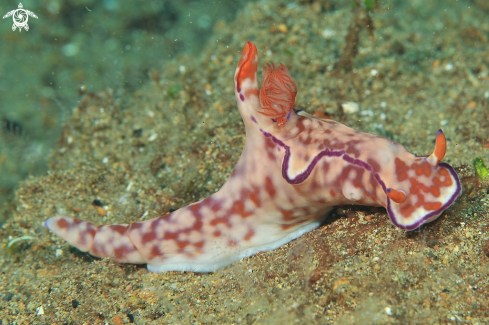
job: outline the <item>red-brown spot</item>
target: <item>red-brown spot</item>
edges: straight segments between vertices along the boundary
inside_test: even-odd
[[[84,220],[76,218],[73,218],[73,221],[74,225],[78,225],[85,222]]]
[[[443,179],[441,179],[438,177],[434,177],[433,180],[433,184],[439,187],[448,187],[452,185],[453,183],[453,181],[447,169],[443,168],[441,169],[440,169],[438,173],[441,178]]]
[[[217,230],[215,232],[214,230],[213,236],[216,237],[220,237],[221,235],[221,231]]]
[[[435,197],[439,197],[441,193],[440,194],[440,190],[439,187],[433,185],[431,186],[430,187],[430,193]]]
[[[57,227],[61,229],[68,229],[69,227],[69,223],[63,218],[62,218],[57,221]]]
[[[281,226],[282,230],[287,230],[293,227],[297,226],[297,224],[284,224],[282,225]]]
[[[184,250],[183,249],[190,244],[190,242],[188,241],[177,241],[176,243],[180,250]]]
[[[210,206],[211,210],[214,212],[220,211],[222,209],[222,205],[220,201],[214,200],[213,200],[211,205]]]
[[[412,166],[413,169],[415,169],[416,175],[420,176],[424,175],[424,176],[428,177],[431,175],[432,171],[432,166],[426,161],[421,162],[423,163],[418,164],[414,163]]]
[[[332,187],[341,189],[342,188],[345,181],[350,181],[350,172],[354,170],[357,176],[352,180],[354,186],[361,186],[362,182],[360,177],[359,179],[359,175],[363,175],[364,169],[360,167],[353,165],[348,164],[350,165],[345,166],[341,171],[341,174],[337,176],[335,181]]]
[[[314,191],[313,192],[317,191],[321,189],[321,182],[317,179],[317,175],[316,177],[312,179],[311,185],[310,187],[310,191]]]
[[[308,129],[306,134],[305,132],[301,134],[301,143],[302,141],[301,145],[309,145],[312,141],[312,137],[310,136],[311,130],[312,129]],[[308,160],[307,158],[306,160]]]
[[[373,171],[377,173],[381,171],[381,168],[378,162],[375,160],[371,158],[370,157],[367,161],[368,164],[372,167]]]
[[[250,95],[255,95],[253,96],[259,97],[259,90],[256,88],[249,88],[251,89],[247,89],[245,93],[245,98],[249,98]]]
[[[205,246],[205,241],[203,240],[201,241],[200,241],[194,244],[195,247],[200,249],[203,248],[204,244]]]
[[[274,185],[273,184],[272,180],[270,176],[267,176],[265,179],[265,191],[267,192],[271,199],[274,199],[276,195],[276,190]]]
[[[210,225],[215,226],[220,223],[229,225],[229,222],[227,214],[226,216],[212,219],[210,223]]]
[[[243,189],[242,191],[242,195],[243,199],[249,198],[254,204],[256,207],[260,207],[261,205],[261,201],[259,195],[259,191],[260,191],[258,187],[254,186],[251,191]]]
[[[409,167],[403,161],[398,158],[395,159],[395,163],[397,179],[401,182],[407,179],[408,179],[408,173]]]
[[[335,141],[334,139],[330,145],[330,148],[337,150],[341,150],[345,148],[345,143],[344,143],[340,141],[335,139]]]
[[[424,208],[429,211],[433,211],[441,208],[442,204],[439,202],[428,202],[424,204]]]
[[[259,194],[255,191],[250,193],[250,200],[258,207],[262,206],[261,205],[261,201],[259,197]]]
[[[401,205],[399,209],[402,215],[407,218],[408,217],[415,211],[415,207],[412,205]]]
[[[298,134],[301,134],[306,128],[306,127],[304,123],[305,117],[299,116],[298,120],[297,121],[295,126],[298,128]]]
[[[328,163],[324,161],[323,161],[322,165],[322,169],[325,174],[328,172],[329,168],[329,163]]]
[[[123,260],[125,256],[126,256],[131,253],[135,249],[132,247],[130,247],[126,245],[122,245],[113,249],[114,256],[116,260]]]
[[[143,227],[143,222],[135,222],[137,223],[132,223],[129,225],[129,229],[131,230],[135,230],[139,229]]]
[[[375,177],[374,173],[370,173],[369,183],[370,185],[370,190],[374,192],[377,187],[380,187],[380,185]]]
[[[79,241],[77,246],[85,246],[89,243],[92,244],[92,241],[96,233],[97,229],[93,224],[87,222],[88,224],[87,228],[83,231],[80,232],[79,237]]]
[[[165,232],[163,238],[163,240],[177,240],[179,236],[179,233],[177,232]]]
[[[331,197],[335,197],[336,195],[335,191],[332,189],[330,191],[330,195]]]
[[[122,235],[126,234],[127,230],[127,226],[125,225],[114,225],[110,226],[111,230],[112,230],[120,235]]]
[[[227,214],[228,215],[238,214],[239,215],[243,218],[253,215],[253,213],[248,211],[246,211],[244,204],[242,201],[238,200],[239,201],[235,201],[232,206],[229,210]]]
[[[142,244],[144,245],[156,239],[156,232],[152,230],[152,231],[144,233],[141,239]]]
[[[265,137],[265,150],[270,160],[275,161],[276,159],[276,151],[277,145],[271,138],[267,137],[266,139]]]
[[[91,254],[95,256],[102,257],[108,257],[108,256],[105,250],[105,246],[95,243],[94,243],[91,248],[90,251]],[[101,228],[101,227],[102,226],[98,227],[97,231]]]
[[[356,169],[357,171],[356,176],[352,181],[354,187],[357,188],[364,188],[362,180],[363,174],[365,171],[365,169],[357,168]]]
[[[291,221],[295,219],[294,217],[295,213],[294,210],[286,210],[279,208],[278,208],[282,215],[283,219],[283,221],[287,221],[285,222]]]
[[[189,232],[193,230],[198,231],[200,232],[202,228],[203,224],[203,223],[201,219],[202,218],[197,218],[193,224],[193,226],[187,230],[189,231]]]
[[[161,217],[157,218],[155,218],[149,221],[151,221],[151,227],[150,225],[149,229],[155,229],[157,228],[160,221],[160,219]]]
[[[360,155],[360,150],[356,148],[356,145],[359,143],[363,142],[363,140],[351,140],[346,142],[346,148],[345,150],[347,154],[355,158],[359,157]]]
[[[254,235],[255,234],[254,230],[251,229],[250,228],[244,238],[245,241],[247,241],[251,239]]]
[[[159,249],[158,245],[154,245],[151,249],[149,256],[149,261],[150,261],[156,258],[160,258],[162,255]]]

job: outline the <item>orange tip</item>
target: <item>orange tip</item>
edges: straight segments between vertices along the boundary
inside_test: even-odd
[[[405,201],[406,197],[407,197],[405,192],[401,190],[398,190],[400,191],[390,188],[388,188],[386,193],[389,198],[396,203],[400,204],[401,203]]]

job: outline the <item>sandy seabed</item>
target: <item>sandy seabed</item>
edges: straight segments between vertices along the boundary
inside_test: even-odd
[[[154,67],[145,83],[122,103],[117,92],[110,89],[84,94],[68,120],[49,162],[51,169],[46,175],[27,179],[18,186],[11,216],[0,230],[2,247],[0,258],[0,324],[304,324],[484,324],[489,322],[489,245],[488,182],[479,182],[471,162],[477,156],[489,163],[489,8],[482,1],[458,2],[445,8],[436,1],[415,1],[392,7],[382,4],[373,11],[374,35],[362,32],[354,71],[333,77],[333,68],[343,48],[353,8],[346,6],[332,7],[321,1],[260,1],[248,4],[232,24],[218,23],[206,49],[197,57],[182,55],[163,67]],[[310,112],[326,112],[330,117],[359,130],[392,138],[417,155],[431,154],[437,129],[442,128],[449,142],[445,160],[457,169],[465,192],[438,220],[413,232],[400,231],[389,222],[385,209],[356,206],[340,207],[323,226],[272,252],[259,253],[209,275],[182,272],[150,273],[142,266],[117,264],[109,259],[96,259],[73,248],[47,231],[42,222],[57,214],[71,215],[100,224],[133,222],[153,218],[213,194],[229,176],[244,144],[244,129],[234,100],[233,75],[242,47],[249,39],[257,44],[261,66],[270,61],[287,65],[299,88],[295,107]],[[360,111],[350,114],[339,109],[342,102],[358,102]],[[25,236],[32,238],[20,240],[8,248],[9,241]]]

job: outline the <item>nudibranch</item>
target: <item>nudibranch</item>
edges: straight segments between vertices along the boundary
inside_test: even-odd
[[[46,221],[47,228],[77,248],[98,257],[110,257],[122,263],[146,263],[149,271],[158,272],[173,270],[203,272],[214,271],[244,257],[263,251],[274,249],[319,226],[334,206],[350,204],[385,207],[392,223],[401,229],[412,230],[435,219],[457,199],[462,192],[458,176],[452,167],[442,161],[446,151],[446,138],[440,129],[437,134],[434,152],[428,156],[414,156],[398,143],[375,135],[359,132],[333,120],[321,119],[303,112],[293,110],[297,87],[285,65],[269,65],[265,67],[263,88],[259,91],[257,79],[258,55],[255,43],[247,42],[239,60],[234,79],[236,101],[246,129],[246,141],[240,158],[232,174],[219,191],[209,197],[173,212],[150,220],[128,224],[96,226],[89,222],[66,216],[56,216]]]

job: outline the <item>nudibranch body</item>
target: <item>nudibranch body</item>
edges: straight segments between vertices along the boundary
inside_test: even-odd
[[[146,263],[149,271],[189,270],[199,272],[214,271],[239,259],[262,251],[274,249],[319,226],[331,209],[336,205],[353,204],[385,207],[393,224],[403,229],[412,230],[436,218],[455,201],[462,191],[457,174],[448,164],[441,162],[445,154],[446,140],[440,129],[437,135],[434,153],[426,157],[416,157],[395,142],[381,137],[356,131],[338,122],[318,118],[301,111],[292,111],[297,89],[286,67],[269,65],[265,68],[263,88],[259,91],[256,74],[258,65],[257,50],[253,42],[247,42],[239,61],[234,80],[236,100],[246,128],[246,140],[242,154],[232,174],[219,191],[211,196],[169,214],[150,220],[128,224],[97,226],[73,217],[57,216],[46,221],[47,228],[78,248],[98,257],[113,257],[117,262],[132,263]]]

